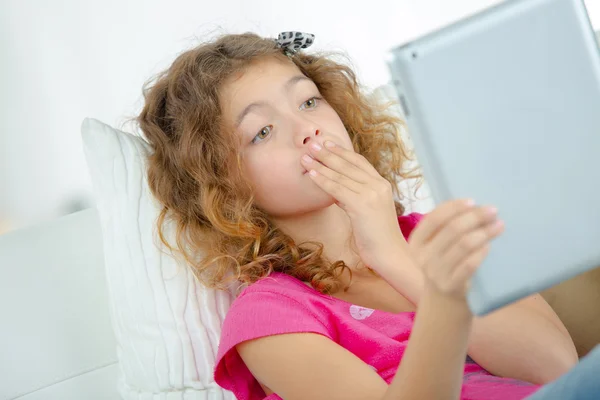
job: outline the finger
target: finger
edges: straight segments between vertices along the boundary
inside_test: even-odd
[[[346,187],[356,193],[360,193],[362,188],[363,184],[357,182],[345,175],[343,175],[320,163],[313,159],[307,155],[302,156],[302,162],[305,168],[310,172],[312,170],[334,182]]]
[[[352,150],[348,150],[332,141],[325,141],[325,146],[333,153],[338,155],[347,161],[351,163],[360,169],[364,171],[373,177],[380,177],[379,173],[369,161],[362,155]]]
[[[435,237],[431,238],[430,248],[437,254],[443,254],[450,248],[458,244],[462,241],[471,239],[465,239],[465,235],[479,228],[495,222],[497,217],[497,209],[494,207],[477,207],[468,210],[454,217],[441,227]]]
[[[472,277],[489,253],[489,245],[487,245],[482,247],[477,251],[473,253],[456,268],[448,279],[448,284],[455,288],[459,289],[465,293],[468,289]]]
[[[425,243],[430,240],[431,237],[436,234],[443,225],[456,216],[474,207],[474,202],[470,199],[460,199],[446,202],[435,208],[432,212],[425,216],[423,220],[418,224],[410,236],[409,240],[414,243],[419,245]]]
[[[313,181],[322,189],[333,197],[340,203],[343,205],[351,204],[356,201],[357,193],[351,190],[347,187],[341,184],[330,179],[326,176],[313,169],[311,169],[308,174]]]
[[[457,266],[464,262],[473,254],[479,252],[481,248],[488,246],[491,241],[502,233],[504,226],[503,221],[495,221],[495,222],[475,230],[465,235],[454,245],[449,248],[447,253],[442,255],[441,258],[449,265]]]
[[[466,259],[472,254],[477,252],[483,247],[489,245],[490,240],[499,235],[502,229],[502,223],[498,223],[483,227],[468,233],[455,245],[450,248],[447,253],[441,253],[430,250],[431,254],[436,255],[428,262],[428,267],[432,275],[437,277],[443,282],[447,280],[461,264]]]
[[[340,150],[340,146],[334,146],[334,148],[321,147],[318,143],[314,142],[309,148],[310,154],[313,158],[317,160],[331,169],[337,172],[347,176],[357,182],[361,183],[365,183],[369,181],[371,177],[364,169],[364,167],[357,166],[352,162],[348,160],[350,151],[343,152],[344,149]],[[345,159],[341,154],[346,154]],[[355,152],[354,154],[358,156]]]

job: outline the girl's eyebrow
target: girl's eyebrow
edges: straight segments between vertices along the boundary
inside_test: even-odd
[[[258,101],[252,103],[245,107],[243,111],[237,117],[235,126],[238,127],[246,116],[248,114],[255,109],[267,106],[267,103],[263,101]],[[282,90],[286,91],[290,90],[292,86],[293,86],[299,82],[305,80],[312,82],[312,80],[307,77],[303,75],[296,75],[291,78],[282,86]]]
[[[248,114],[253,110],[257,108],[266,107],[267,103],[263,101],[259,101],[250,104],[244,108],[245,109],[241,112],[236,121],[236,128],[239,127],[239,126],[247,114]]]

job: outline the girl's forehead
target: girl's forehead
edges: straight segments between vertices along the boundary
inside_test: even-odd
[[[220,90],[220,95],[223,111],[225,115],[229,115],[237,109],[246,106],[246,104],[256,100],[271,90],[280,86],[294,76],[302,75],[300,69],[292,62],[287,60],[283,60],[273,57],[258,60],[250,64],[241,70],[234,73],[225,81]]]
[[[225,82],[225,89],[233,87],[247,86],[253,83],[268,84],[277,84],[278,80],[285,79],[290,76],[301,73],[298,67],[292,62],[288,60],[283,60],[273,57],[266,58],[257,60],[249,64],[242,69],[233,73]]]

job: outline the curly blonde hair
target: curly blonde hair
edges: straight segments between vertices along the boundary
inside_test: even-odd
[[[148,181],[151,192],[161,204],[162,208],[156,223],[161,241],[171,250],[182,254],[200,281],[208,287],[224,289],[233,281],[249,284],[276,271],[286,273],[310,284],[323,293],[334,293],[342,288],[341,272],[349,267],[342,261],[329,262],[323,255],[323,244],[314,242],[297,243],[273,224],[269,216],[254,204],[254,196],[241,168],[239,144],[223,122],[218,92],[228,77],[247,68],[256,60],[272,57],[292,62],[315,83],[323,97],[339,115],[345,126],[356,152],[363,155],[392,186],[397,199],[403,199],[397,188],[398,178],[405,179],[420,177],[415,169],[406,172],[404,163],[411,158],[400,137],[403,121],[388,111],[391,104],[383,105],[370,100],[361,91],[355,74],[350,67],[335,61],[331,55],[313,55],[300,52],[290,57],[285,56],[273,40],[250,33],[225,35],[180,54],[168,69],[146,82],[143,89],[145,104],[136,121],[153,150],[148,160]],[[166,222],[172,222],[176,228],[176,248],[166,240],[164,229]],[[397,215],[403,215],[404,207],[396,200]]]

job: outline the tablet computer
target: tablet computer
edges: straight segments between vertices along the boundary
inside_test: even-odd
[[[490,253],[475,274],[467,297],[470,308],[477,315],[482,315],[600,265],[600,52],[583,0],[509,0],[451,25],[393,49],[387,60],[419,162],[436,204],[455,198],[473,198],[479,203],[497,206],[499,218],[505,222],[505,232],[492,242]]]

